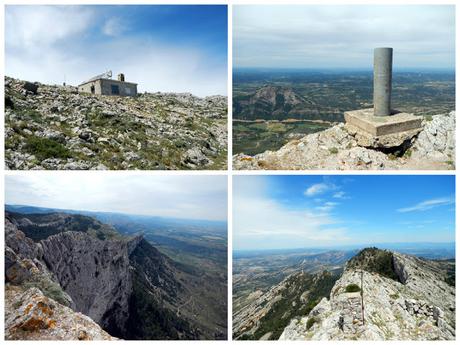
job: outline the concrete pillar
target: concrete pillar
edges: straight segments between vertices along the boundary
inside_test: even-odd
[[[391,114],[391,93],[392,71],[392,58],[393,48],[382,47],[384,48],[375,48],[374,53],[374,93],[373,97],[374,103],[374,116],[387,116]]]

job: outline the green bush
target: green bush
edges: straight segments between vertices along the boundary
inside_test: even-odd
[[[311,329],[311,328],[314,324],[318,322],[318,320],[314,317],[310,317],[307,322],[306,327],[307,330]]]
[[[338,148],[334,147],[330,148],[329,147],[329,152],[332,154],[337,154],[338,152]]]
[[[348,284],[350,285],[346,286],[345,290],[347,293],[356,292],[357,292],[361,291],[360,287],[356,284]]]
[[[25,149],[30,153],[36,156],[36,158],[40,160],[44,160],[48,158],[60,158],[65,159],[71,157],[70,151],[63,145],[54,140],[46,138],[43,138],[32,136],[26,138],[26,144]]]

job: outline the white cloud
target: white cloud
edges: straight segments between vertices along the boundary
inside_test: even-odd
[[[331,185],[330,185],[326,183],[316,183],[318,184],[314,184],[308,188],[306,190],[304,193],[306,196],[312,196],[324,193],[329,190],[331,189]]]
[[[225,176],[148,175],[132,173],[122,176],[115,174],[105,174],[86,172],[48,172],[33,174],[7,176],[5,182],[5,197],[6,203],[19,204],[56,208],[63,208],[79,210],[106,211],[136,214],[141,214],[192,219],[227,220],[227,180]]]
[[[349,198],[344,191],[339,191],[335,193],[334,192],[333,198],[341,199],[345,199]]]
[[[127,30],[127,25],[121,18],[117,17],[112,17],[108,19],[107,19],[102,27],[102,31],[105,35],[114,37],[120,35]]]
[[[5,13],[5,36],[6,46],[21,49],[31,50],[37,54],[36,50],[42,50],[46,53],[46,49],[58,42],[69,39],[84,32],[93,24],[94,13],[86,8],[74,6],[11,6],[7,5]]]
[[[397,211],[401,213],[413,212],[418,211],[424,211],[429,210],[436,207],[453,204],[455,200],[451,197],[443,197],[445,198],[441,198],[426,200],[409,207],[401,208],[400,207]]]
[[[321,206],[317,206],[316,209],[322,212],[329,212],[333,210],[339,203],[335,202],[326,202]]]
[[[455,6],[428,6],[354,5],[338,6],[293,5],[253,6],[233,6],[234,65],[238,67],[296,67],[300,68],[327,67],[355,67],[363,68],[372,66],[372,49],[377,46],[390,46],[395,48],[395,67],[454,67],[455,59]]]
[[[305,207],[301,209],[295,209],[284,205],[266,194],[270,187],[258,176],[239,176],[233,179],[234,190],[233,197],[233,231],[234,247],[239,249],[260,248],[304,247],[321,245],[339,240],[347,240],[346,233],[347,229],[340,225],[340,221],[328,214],[327,210],[319,212],[314,208]],[[328,202],[323,205],[330,208],[337,204],[332,202]]]

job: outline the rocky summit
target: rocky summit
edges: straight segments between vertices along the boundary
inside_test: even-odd
[[[145,93],[135,97],[117,97],[79,93],[76,87],[66,86],[53,86],[23,81],[6,77],[5,82],[5,154],[6,168],[23,170],[36,169],[64,169],[68,170],[109,169],[225,169],[227,160],[227,98],[222,96],[214,96],[199,98],[189,94],[159,93]]]
[[[401,140],[397,135],[391,138],[393,143],[385,142],[383,146],[375,142],[370,142],[368,138],[350,130],[342,123],[323,131],[307,135],[300,139],[291,141],[276,151],[268,151],[253,156],[238,154],[233,156],[233,168],[241,170],[255,170],[259,169],[274,170],[312,170],[316,169],[331,170],[364,170],[405,169],[438,170],[455,168],[455,111],[448,114],[443,114],[425,117],[422,123],[422,130],[415,133],[407,140]]]
[[[455,265],[453,261],[432,260],[421,259],[413,256],[368,247],[349,261],[342,275],[332,288],[329,298],[324,298],[306,315],[293,318],[280,337],[279,340],[455,340],[455,289],[453,281],[449,278],[449,274],[455,272]]]
[[[176,262],[160,252],[141,236],[128,237],[111,235],[111,226],[102,227],[99,222],[88,217],[77,215],[64,215],[60,213],[19,215],[15,213],[7,213],[5,217],[5,294],[5,333],[7,339],[115,339],[111,337],[126,339],[213,339],[225,337],[226,327],[207,314],[214,310],[208,304],[218,305],[216,301],[206,299],[207,291],[203,292],[203,277],[195,275],[190,268]],[[38,228],[44,229],[42,236],[37,236]],[[70,230],[63,231],[64,224],[68,224]],[[34,235],[34,240],[25,234]]]

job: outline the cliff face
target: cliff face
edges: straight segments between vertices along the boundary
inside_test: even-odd
[[[7,218],[5,222],[5,338],[11,340],[15,339],[40,340],[109,340],[114,339],[90,318],[80,313],[76,313],[72,308],[76,308],[74,301],[62,288],[56,278],[43,261],[43,248],[41,244],[35,243],[18,230],[16,225]]]
[[[368,256],[381,255],[378,260],[370,261],[363,259],[351,261],[341,277],[335,284],[328,299],[324,298],[308,315],[292,320],[281,336],[279,340],[420,340],[455,339],[455,288],[446,282],[446,262],[424,260],[411,256],[376,250]],[[390,258],[390,268],[385,263],[386,257]]]
[[[40,242],[43,249],[43,259],[49,269],[57,279],[60,285],[72,298],[75,304],[75,310],[88,316],[107,330],[110,325],[118,325],[122,334],[124,330],[124,326],[128,317],[128,302],[132,287],[132,279],[130,269],[129,252],[128,247],[135,246],[141,238],[130,240],[135,244],[129,246],[127,241],[116,240],[108,241],[101,241],[85,233],[77,232],[65,232],[51,236]]]
[[[36,83],[33,89],[27,89],[26,82],[6,77],[5,83],[5,162],[7,169],[63,169],[67,170],[106,169],[225,169],[227,160],[227,97],[215,96],[201,98],[188,94],[158,93],[147,93],[134,97],[122,97],[104,96],[79,93],[76,87],[53,86]]]
[[[233,157],[233,165],[235,169],[244,170],[256,170],[260,169],[275,170],[309,170],[320,169],[329,170],[408,169],[436,170],[441,169],[455,169],[455,111],[445,115],[436,115],[423,121],[423,130],[408,143],[404,143],[404,147],[396,147],[392,150],[379,150],[360,146],[360,139],[345,130],[344,124],[340,124],[323,131],[307,135],[299,140],[291,141],[277,151],[269,151],[253,156],[238,154]]]
[[[33,221],[25,216],[12,218],[8,213],[5,222],[6,241],[5,258],[5,274],[9,303],[25,305],[42,302],[53,307],[59,315],[67,315],[65,320],[70,323],[85,319],[98,325],[113,336],[125,339],[210,339],[219,331],[202,311],[205,306],[198,295],[201,290],[200,279],[185,271],[141,237],[108,239],[99,239],[96,233],[88,231],[63,231],[61,215],[48,214],[35,217]],[[6,324],[6,332],[14,339],[61,339],[63,329],[54,332],[60,324],[39,311],[32,313],[34,318],[38,312],[41,321],[46,316],[45,326],[39,326],[39,331],[24,329],[16,323],[17,316],[13,308],[8,308],[5,315],[11,322]],[[45,225],[50,236],[35,242],[17,228],[24,227],[29,230],[31,225],[38,227]],[[104,333],[88,333],[91,338],[104,337]],[[66,336],[71,337],[79,334],[70,332]],[[18,327],[23,330],[19,333],[14,330]],[[87,321],[82,321],[84,325],[90,325]],[[66,224],[75,224],[72,220]],[[45,327],[49,323],[53,326]]]

